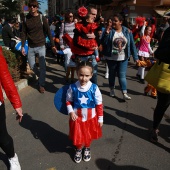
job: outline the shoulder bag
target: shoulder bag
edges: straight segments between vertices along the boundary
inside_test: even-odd
[[[152,67],[148,72],[145,77],[145,80],[150,84],[153,86],[159,91],[163,93],[170,93],[170,64],[167,64],[158,60]]]

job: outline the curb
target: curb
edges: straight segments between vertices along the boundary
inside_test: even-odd
[[[15,83],[15,85],[18,91],[22,90],[23,89],[28,86],[28,80],[26,79],[21,79],[21,80]],[[7,97],[4,90],[3,89],[3,93],[4,99],[7,99]]]

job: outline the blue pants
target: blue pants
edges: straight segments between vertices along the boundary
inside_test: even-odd
[[[29,47],[28,52],[28,60],[30,67],[39,78],[38,83],[40,84],[38,85],[44,87],[45,85],[46,69],[45,53],[46,53],[45,45],[43,46],[33,48]],[[37,68],[35,61],[35,55],[38,55],[39,57],[39,65],[40,69]]]
[[[127,93],[127,85],[126,74],[128,62],[128,59],[121,61],[107,60],[107,64],[109,69],[109,84],[110,88],[114,88],[115,84],[115,79],[116,75],[118,76],[119,84],[123,93]]]

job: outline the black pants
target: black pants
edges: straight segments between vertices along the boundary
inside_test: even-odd
[[[5,152],[8,157],[9,158],[15,157],[14,156],[14,146],[12,137],[8,134],[6,126],[6,120],[5,107],[3,103],[0,107],[0,146],[4,152]]]
[[[153,129],[158,129],[161,121],[163,117],[165,112],[169,106],[170,104],[170,94],[168,94],[162,93],[158,91],[158,99],[156,107],[154,112],[153,121]]]

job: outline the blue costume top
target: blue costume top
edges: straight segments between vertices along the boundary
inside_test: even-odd
[[[78,108],[95,108],[95,93],[97,86],[97,85],[92,83],[92,84],[89,90],[85,92],[83,92],[79,91],[76,85],[77,84],[73,84],[72,83],[71,88],[73,92],[74,101],[74,105],[73,107],[77,109]],[[76,98],[74,97],[75,95],[76,97]]]

